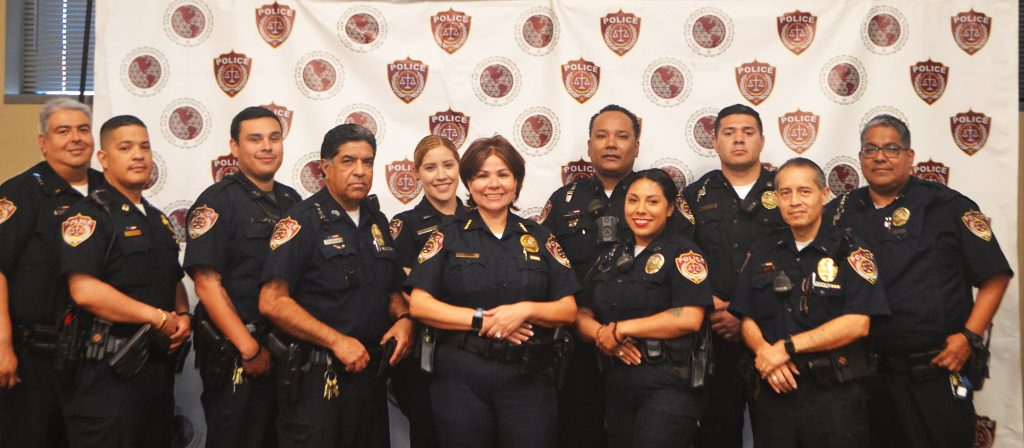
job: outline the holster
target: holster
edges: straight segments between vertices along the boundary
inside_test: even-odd
[[[68,307],[65,312],[55,346],[54,367],[57,379],[63,386],[70,386],[74,384],[74,379],[81,364],[83,349],[83,339],[79,329],[80,323],[79,313],[73,308]]]
[[[422,336],[420,346],[420,366],[423,371],[429,373],[433,373],[434,369],[434,365],[436,358],[437,330],[425,325],[422,328]]]
[[[990,352],[988,348],[977,347],[971,356],[967,361],[964,367],[964,372],[973,387],[974,392],[982,389],[986,380],[989,376],[989,368]]]
[[[710,326],[705,323],[701,330],[694,336],[693,347],[691,351],[691,358],[690,367],[691,371],[690,380],[690,388],[701,388],[705,386],[708,378],[713,374],[715,367],[715,361]],[[665,342],[669,344],[670,340]]]
[[[195,341],[197,355],[195,359],[195,364],[199,369],[201,378],[203,382],[204,390],[213,391],[219,390],[227,385],[239,360],[240,355],[228,339],[222,336],[209,319],[200,319],[197,324]]]
[[[275,333],[271,332],[267,338],[267,345],[272,357],[272,364],[275,372],[278,394],[280,398],[289,402],[294,402],[298,400],[304,368],[307,363],[308,353],[308,346],[292,341],[286,342]]]
[[[109,358],[108,364],[115,373],[122,378],[130,378],[139,373],[149,358],[150,354],[149,347],[151,335],[153,328],[151,324],[145,324],[136,333]]]

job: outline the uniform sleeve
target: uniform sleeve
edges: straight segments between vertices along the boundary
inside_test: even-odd
[[[392,269],[391,282],[388,286],[388,292],[401,292],[404,283],[407,276],[403,267],[405,267],[402,260],[402,254],[398,249],[398,243],[389,232],[388,234],[383,236],[387,245],[396,249],[396,257],[392,265]],[[380,218],[382,222],[386,222],[386,216],[380,213]]]
[[[36,225],[35,220],[37,213],[36,207],[39,200],[33,200],[29,187],[16,181],[0,185],[0,272],[9,273],[15,266],[25,246],[30,239]]]
[[[66,218],[61,223],[61,255],[60,262],[62,274],[81,273],[100,278],[103,274],[109,244],[113,236],[108,219],[103,211],[99,211],[92,207],[84,207],[74,206],[65,214]]]
[[[555,196],[558,194],[559,190],[555,190],[549,198],[543,207],[537,222],[552,232],[556,232],[556,224],[554,219],[550,219],[550,215],[555,201]]]
[[[221,273],[225,271],[233,231],[241,230],[232,228],[233,212],[226,195],[227,194],[200,195],[189,211],[186,225],[187,233],[187,242],[183,266],[186,272],[197,266],[207,266]]]
[[[890,314],[887,300],[882,283],[880,282],[876,263],[872,252],[858,241],[846,259],[839,263],[839,277],[842,281],[841,285],[844,292],[843,299],[842,314],[856,314],[872,316],[886,316]]]
[[[692,306],[713,307],[712,295],[708,275],[708,265],[702,253],[695,247],[685,247],[671,260],[672,266],[668,274],[670,278],[671,303],[673,307]]]
[[[948,213],[952,214],[957,221],[956,225],[960,230],[960,250],[966,275],[972,285],[977,286],[997,274],[1005,273],[1012,276],[1013,272],[991,228],[989,218],[981,212],[979,207],[972,201],[961,195],[957,200],[953,201],[952,208]]]
[[[418,253],[417,260],[403,286],[404,291],[410,295],[415,287],[424,290],[438,300],[443,300],[444,294],[443,282],[446,257],[446,252],[444,240],[445,236],[443,232],[439,230],[433,233]]]
[[[546,264],[548,268],[548,297],[552,300],[557,300],[569,295],[575,295],[580,293],[582,289],[577,278],[565,253],[556,239],[549,232],[545,232],[545,246],[546,250],[541,251]]]
[[[744,264],[741,268],[737,281],[735,292],[728,309],[730,312],[738,318],[749,317],[753,315],[753,291],[752,284],[754,267],[757,263],[754,258],[752,252],[748,252]]]
[[[416,247],[414,236],[415,230],[408,228],[405,222],[400,216],[396,216],[390,221],[389,228],[389,232],[394,241],[398,256],[398,260],[401,267],[408,268],[413,268],[416,263],[416,259],[420,248]]]
[[[303,274],[309,265],[315,250],[319,249],[316,240],[316,233],[311,222],[300,222],[290,216],[279,221],[276,226],[269,242],[271,250],[268,252],[260,278],[260,285],[274,278],[280,278],[286,281],[292,289],[301,279]]]
[[[675,210],[672,217],[669,222],[670,229],[689,240],[695,241],[695,219],[690,204],[693,203],[691,197],[687,194],[686,190],[682,190],[676,199]]]

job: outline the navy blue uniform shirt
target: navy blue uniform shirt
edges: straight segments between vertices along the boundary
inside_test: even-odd
[[[445,215],[437,210],[425,196],[417,206],[412,209],[402,212],[393,217],[389,226],[390,233],[395,242],[402,267],[411,269],[416,263],[417,257],[420,251],[433,232],[441,225],[451,220],[453,216]],[[464,206],[461,200],[456,198],[457,203],[456,210],[456,215],[467,212],[468,208]]]

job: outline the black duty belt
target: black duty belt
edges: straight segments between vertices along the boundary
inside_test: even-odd
[[[336,358],[332,351],[321,347],[317,347],[310,350],[307,360],[307,364],[311,366],[321,366],[325,365],[330,366],[335,365],[340,366],[343,371],[344,364]],[[379,347],[365,347],[370,356],[370,365],[379,360],[383,350]]]
[[[879,370],[893,372],[906,372],[915,380],[920,381],[945,373],[949,372],[945,369],[931,364],[931,360],[941,352],[941,348],[928,351],[916,353],[904,354],[878,354]]]
[[[453,346],[488,359],[501,362],[514,363],[522,361],[526,354],[528,348],[535,350],[541,346],[553,347],[552,343],[531,344],[527,343],[519,344],[513,344],[503,340],[498,340],[482,337],[473,332],[459,331],[441,331],[438,340],[441,344]]]
[[[53,353],[57,339],[58,331],[55,327],[37,324],[29,326],[21,325],[17,325],[13,328],[12,335],[12,342],[15,347],[19,347],[23,345],[28,345],[34,352],[41,353]]]

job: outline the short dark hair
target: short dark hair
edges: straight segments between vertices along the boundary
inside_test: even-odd
[[[714,125],[714,133],[716,136],[720,128],[721,121],[726,117],[733,115],[748,115],[754,117],[759,133],[763,135],[763,128],[761,119],[758,112],[752,108],[743,104],[734,104],[720,110],[716,117]]]
[[[655,182],[661,189],[666,199],[670,204],[674,202],[679,194],[677,186],[669,174],[660,168],[651,168],[634,173],[627,182],[625,188],[627,192],[634,182],[641,179],[646,179]]]
[[[272,118],[276,120],[283,131],[283,127],[278,116],[274,112],[267,108],[262,106],[253,106],[243,109],[242,111],[235,115],[230,124],[230,136],[233,141],[238,142],[241,123],[244,121],[262,118]]]
[[[861,132],[860,137],[861,146],[863,146],[866,134],[869,130],[875,127],[881,126],[893,128],[899,136],[900,142],[905,148],[911,148],[911,135],[908,126],[901,120],[894,116],[886,114],[882,114],[874,117],[866,123]]]
[[[485,138],[480,138],[472,142],[462,156],[459,170],[462,183],[468,188],[472,179],[481,168],[486,159],[493,154],[501,159],[508,167],[517,183],[515,200],[517,200],[524,183],[525,175],[525,160],[507,139],[496,133],[493,137]],[[466,203],[471,207],[476,207],[475,202],[470,195]]]
[[[368,143],[371,147],[374,155],[376,154],[377,146],[374,134],[366,128],[356,124],[346,123],[337,126],[328,131],[325,135],[321,146],[320,155],[320,159],[330,161],[338,154],[340,146],[353,141],[362,141]]]
[[[117,129],[128,126],[139,126],[145,129],[147,127],[138,117],[131,115],[119,115],[109,119],[100,127],[100,133],[101,149],[105,148],[111,133]]]
[[[810,159],[802,157],[796,157],[788,160],[778,168],[775,174],[777,179],[783,170],[792,167],[800,167],[811,168],[815,173],[815,183],[822,191],[826,186],[826,180],[825,175],[820,166]],[[778,183],[776,181],[776,188],[778,187]]]
[[[595,120],[598,116],[606,112],[619,112],[625,114],[630,120],[634,133],[634,138],[639,139],[640,137],[641,129],[638,117],[632,112],[625,108],[615,104],[609,104],[603,108],[597,113],[590,118],[588,129],[588,136],[592,131]]]

